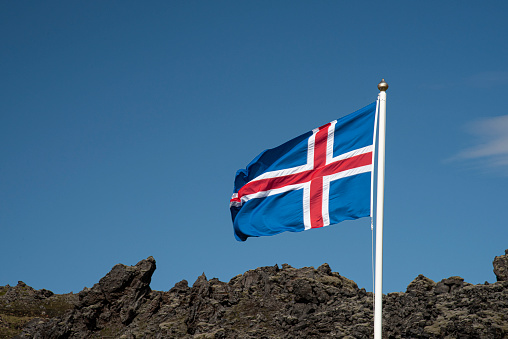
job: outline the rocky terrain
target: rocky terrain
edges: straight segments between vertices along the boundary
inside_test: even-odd
[[[356,283],[333,272],[326,263],[315,269],[311,267],[296,269],[288,265],[258,268],[232,278],[228,283],[200,276],[190,288],[184,279],[167,292],[152,291],[149,284],[156,267],[155,260],[150,257],[133,266],[117,265],[95,285],[76,294],[56,295],[46,290],[35,290],[21,282],[16,286],[0,286],[0,337],[33,338],[370,338],[373,331],[373,294],[357,287]],[[508,338],[508,249],[505,255],[494,258],[494,269],[498,282],[473,285],[465,282],[459,277],[451,277],[436,283],[420,274],[409,285],[406,292],[392,293],[384,296],[383,334],[385,338]]]

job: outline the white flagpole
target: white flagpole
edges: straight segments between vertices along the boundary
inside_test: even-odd
[[[382,339],[382,286],[383,244],[383,228],[384,194],[385,158],[385,140],[386,118],[386,91],[389,85],[383,80],[378,84],[380,105],[379,108],[379,123],[378,144],[377,183],[376,206],[376,248],[375,271],[375,299],[374,322],[374,339]]]

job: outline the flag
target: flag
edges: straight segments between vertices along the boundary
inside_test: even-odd
[[[230,207],[234,228],[234,234],[237,240],[244,241],[249,237],[274,235],[287,231],[296,232],[335,224],[345,220],[352,220],[370,215],[371,175],[373,159],[373,143],[376,101],[366,107],[295,138],[277,147],[263,151],[246,168],[237,171],[234,184],[234,192],[230,201]]]

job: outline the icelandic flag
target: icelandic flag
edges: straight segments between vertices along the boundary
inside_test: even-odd
[[[373,159],[375,115],[377,106],[375,102],[355,112],[297,137],[277,147],[263,151],[244,169],[237,171],[230,206],[234,228],[234,234],[237,240],[244,241],[249,237],[274,235],[286,231],[296,232],[325,226],[370,215],[371,177]]]

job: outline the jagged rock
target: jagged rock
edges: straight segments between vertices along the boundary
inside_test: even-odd
[[[74,308],[77,301],[77,295],[71,294],[54,295],[53,292],[43,289],[37,291],[20,280],[17,285],[13,287],[8,285],[4,286],[0,286],[0,338],[11,338],[20,332],[24,324],[32,327],[50,318],[60,316],[64,314],[70,309]]]
[[[495,257],[493,264],[494,268],[494,272],[497,278],[497,281],[508,281],[508,249],[505,250],[505,255]]]
[[[438,294],[446,293],[450,293],[459,289],[462,288],[462,287],[464,283],[464,279],[460,277],[454,276],[443,280],[436,284],[435,289],[435,293]]]
[[[86,337],[94,333],[99,332],[111,327],[118,328],[130,324],[140,311],[151,291],[150,286],[151,277],[156,268],[154,258],[150,257],[131,267],[120,264],[116,265],[109,273],[90,289],[86,288],[78,294],[78,300],[72,310],[65,314],[64,320],[55,318],[48,321],[32,321],[18,337],[23,338],[33,338],[32,332],[39,333],[40,338],[75,337]]]
[[[430,292],[435,288],[436,284],[434,281],[420,274],[420,275],[411,282],[408,286],[406,292],[411,294],[420,295],[425,295],[425,294]]]
[[[308,267],[297,269],[286,264],[254,269],[232,278],[227,284],[215,278],[208,279],[204,273],[190,286],[184,279],[167,292],[152,291],[149,286],[156,262],[150,257],[134,266],[116,265],[109,273],[90,289],[85,289],[77,295],[71,309],[52,318],[36,318],[27,323],[18,338],[251,338],[372,338],[373,318],[373,294],[358,288],[355,282],[332,271],[327,263],[316,268]],[[459,277],[451,277],[436,283],[420,274],[408,285],[406,293],[390,293],[384,297],[383,329],[385,338],[503,338],[508,336],[508,281],[501,280],[493,284],[473,285],[466,283]],[[46,291],[35,291],[21,283],[13,289],[27,289],[44,300],[55,297]],[[11,300],[18,298],[8,291]]]

